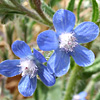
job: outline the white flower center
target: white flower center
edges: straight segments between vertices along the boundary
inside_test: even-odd
[[[77,40],[73,35],[72,33],[64,33],[60,35],[59,38],[60,45],[58,46],[63,50],[64,50],[68,52],[72,52],[74,47],[79,43],[75,40]]]
[[[22,77],[23,76],[29,75],[31,77],[29,78],[34,78],[36,76],[38,69],[38,68],[32,59],[21,59],[20,63],[21,64],[17,66],[22,68],[20,70],[20,72],[22,73]]]
[[[80,100],[80,96],[78,95],[74,95],[72,100]]]

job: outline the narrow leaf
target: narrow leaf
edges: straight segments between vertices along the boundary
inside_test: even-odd
[[[77,18],[79,22],[80,17],[79,16],[80,12],[80,8],[83,0],[80,0],[77,8]]]
[[[44,12],[48,15],[50,15],[48,16],[52,18],[55,12],[56,11],[52,11],[54,10],[46,4],[47,3],[42,2],[41,7]]]
[[[93,10],[92,17],[92,22],[96,22],[99,16],[99,12],[98,3],[97,4],[96,0],[92,0],[92,4],[93,8],[92,6]]]
[[[67,9],[73,12],[74,8],[75,0],[70,0],[69,4]]]
[[[99,90],[96,95],[94,99],[92,100],[100,100],[100,90]]]
[[[52,7],[56,5],[57,3],[61,1],[62,0],[49,0],[51,1],[47,4],[51,7]]]
[[[99,71],[100,71],[100,56],[98,56],[95,60],[93,64],[90,66],[85,68],[85,72],[89,73],[92,72],[90,73],[95,73]]]

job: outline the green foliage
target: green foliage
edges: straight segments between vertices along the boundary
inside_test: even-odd
[[[87,73],[95,73],[100,71],[100,56],[98,56],[95,60],[93,64],[91,66],[87,67],[86,67],[84,72]]]
[[[41,7],[45,14],[46,13],[48,15],[50,15],[48,16],[52,18],[55,12],[55,10],[54,12],[52,8],[51,10],[51,7],[46,4],[47,3],[42,2]],[[54,1],[56,0],[52,0]]]
[[[8,22],[10,20],[11,22],[14,18],[14,14],[21,14],[23,12],[18,11],[11,3],[10,1],[8,5],[8,2],[4,1],[0,3],[0,15],[1,23],[4,24]]]
[[[51,1],[47,4],[51,7],[52,7],[56,5],[57,3],[61,1],[62,0],[49,0]]]
[[[26,0],[18,0],[19,3],[21,3],[25,1]]]
[[[45,86],[42,82],[38,80],[37,87],[36,92],[35,90],[35,95],[34,96],[36,100],[41,100],[39,99],[43,100],[46,100],[48,91],[48,87]]]
[[[100,100],[100,89],[97,94],[93,100]]]
[[[62,83],[60,79],[61,78],[57,79],[55,85],[49,88],[48,95],[47,94],[47,99],[45,100],[63,100],[62,94],[62,90],[61,83]]]
[[[33,27],[33,25],[37,23],[34,21],[30,21],[28,24],[27,34],[28,34],[27,40],[28,44],[34,36],[34,34],[32,34],[33,29],[32,31]]]
[[[9,58],[8,55],[8,50],[6,48],[3,53],[1,49],[0,52],[0,56],[1,56],[3,60],[7,60]]]
[[[12,14],[3,14],[5,15],[1,15],[1,22],[2,24],[6,24],[8,21],[12,21],[14,19],[14,15]]]
[[[18,31],[17,30],[17,28],[19,28],[18,33],[19,34],[17,38],[21,40],[23,40],[28,43],[30,43],[30,42],[34,36],[35,35],[31,32],[34,32],[33,28],[36,23],[38,22],[46,25],[50,27],[49,28],[53,25],[51,21],[52,21],[52,18],[55,12],[52,8],[56,9],[56,10],[58,9],[54,7],[60,6],[58,7],[59,9],[62,5],[61,6],[59,2],[62,0],[41,0],[41,4],[39,1],[39,5],[37,8],[37,6],[38,2],[34,3],[34,4],[37,9],[33,7],[32,9],[27,9],[29,8],[25,6],[24,7],[23,2],[27,0],[0,0],[0,15],[1,23],[5,24],[6,24],[6,32],[7,40],[8,45],[11,46],[13,37],[14,30]],[[73,73],[72,72],[73,68],[74,70],[73,78],[71,79],[71,76],[70,79],[72,80],[72,83],[70,82],[69,84],[71,84],[68,92],[69,92],[68,96],[70,97],[70,94],[72,97],[74,93],[78,93],[84,90],[87,86],[87,85],[91,80],[94,81],[94,87],[91,88],[89,92],[90,98],[90,100],[98,100],[100,99],[100,91],[99,91],[94,99],[93,98],[96,92],[95,91],[95,82],[99,81],[100,79],[100,75],[98,74],[98,77],[94,78],[91,78],[96,74],[100,72],[100,56],[98,56],[95,61],[91,66],[82,68],[84,67],[75,66],[75,62],[71,56],[70,60],[71,64],[70,65],[70,69],[67,75],[61,77],[56,79],[57,80],[54,86],[50,87],[45,86],[39,79],[37,83],[37,88],[32,98],[22,99],[25,100],[63,100],[64,98],[65,93],[66,89],[66,85],[68,87],[68,83],[69,79],[68,76]],[[87,10],[88,6],[85,9],[84,6],[86,1],[91,1],[89,0],[84,0],[83,7],[82,4],[83,0],[79,0],[78,5],[79,6],[75,9],[74,10],[75,0],[70,0],[68,5],[67,9],[71,11],[76,11],[77,13],[78,25],[81,21],[79,16],[81,11],[80,9],[82,5],[82,11]],[[98,20],[99,16],[99,8],[97,3],[96,0],[92,0],[92,6],[93,11],[92,16],[92,21],[95,22],[99,27],[100,25],[100,20]],[[3,47],[3,50],[0,50],[0,56],[1,56],[3,60],[9,59],[8,53],[10,51]],[[53,51],[45,51],[47,52],[43,52],[43,54],[48,61],[51,55],[52,55]],[[13,20],[16,16],[17,18],[18,23],[17,22],[12,25],[13,23],[7,24],[6,23]],[[8,96],[3,99],[6,100],[11,100],[12,98],[12,97],[9,92],[8,95],[5,93]],[[88,48],[90,48],[92,43],[91,41],[89,44],[88,42]],[[94,47],[94,49],[98,42],[94,42],[96,43]],[[94,50],[96,55],[98,55],[98,53]],[[80,68],[75,70],[74,67]],[[43,64],[47,66],[47,62]],[[90,6],[91,4],[89,4],[89,8]],[[41,9],[41,13],[39,13],[40,11]],[[85,20],[88,20],[86,19],[82,18]],[[17,25],[15,25],[16,23],[17,23]],[[98,52],[100,52],[99,49]]]
[[[69,10],[73,12],[74,8],[75,0],[70,0],[67,10]]]
[[[49,87],[45,86],[42,82],[38,80],[37,84],[37,88],[35,92],[33,97],[34,97],[35,100],[63,100],[62,97],[62,88],[61,83],[62,85],[61,79],[57,79],[55,85],[51,87]],[[58,87],[59,87],[59,88],[58,89]]]
[[[77,16],[78,22],[80,18],[79,17],[80,12],[80,8],[82,4],[83,0],[80,0],[78,4],[77,11]]]
[[[93,100],[93,96],[95,91],[94,84],[92,88],[91,86],[90,97],[90,99],[88,100]]]
[[[98,3],[97,4],[96,0],[92,0],[92,4],[93,8],[92,6],[93,10],[92,17],[92,21],[95,22],[97,21],[99,16],[99,12]]]
[[[27,42],[27,43],[31,41],[29,40],[31,40],[33,36],[32,31],[33,26],[36,22],[35,21],[31,21],[29,18],[25,17],[24,18],[20,17],[22,18],[20,24],[23,34],[23,37],[22,34],[20,38],[26,42]]]
[[[6,31],[7,39],[8,44],[11,46],[13,38],[14,28],[13,24],[12,27],[9,23],[6,27]]]

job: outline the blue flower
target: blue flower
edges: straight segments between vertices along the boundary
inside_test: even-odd
[[[53,19],[53,23],[56,30],[56,32],[55,32],[52,30],[48,30],[41,33],[39,35],[37,38],[37,43],[40,49],[46,51],[55,50],[51,57],[50,58],[48,62],[48,66],[49,70],[51,73],[55,73],[56,76],[59,77],[67,73],[68,70],[70,65],[70,56],[72,56],[75,61],[79,66],[83,66],[83,67],[91,65],[94,61],[95,57],[93,52],[82,46],[78,43],[85,43],[89,42],[93,40],[97,37],[99,33],[99,29],[97,25],[95,23],[91,22],[84,22],[79,25],[74,29],[73,29],[75,25],[75,15],[71,11],[60,9],[54,14]]]
[[[85,98],[87,95],[88,94],[84,91],[80,92],[79,94],[75,95],[74,95],[72,100],[87,100]]]
[[[36,50],[34,48],[33,52],[34,51],[32,54],[30,47],[23,41],[20,41],[19,40],[15,41],[12,45],[12,50],[14,54],[20,58],[21,59],[10,60],[6,60],[1,63],[0,64],[0,74],[4,75],[8,77],[12,77],[17,75],[20,74],[22,75],[22,78],[19,83],[18,88],[19,92],[24,96],[26,97],[28,96],[32,96],[32,95],[34,92],[36,88],[37,80],[36,75],[38,74],[40,78],[45,85],[50,86],[54,85],[55,81],[55,77],[52,75],[47,71],[47,67],[42,64],[42,63],[46,62],[46,60],[43,55]]]

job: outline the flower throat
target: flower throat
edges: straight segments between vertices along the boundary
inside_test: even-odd
[[[67,52],[73,52],[73,48],[79,43],[75,40],[77,40],[73,35],[72,33],[63,33],[65,34],[61,34],[59,37],[59,39],[60,43],[59,48],[61,48],[61,50],[65,50]]]

